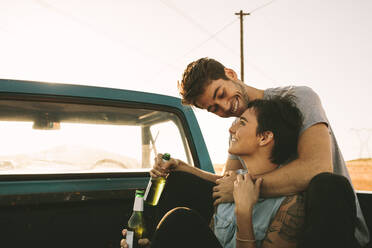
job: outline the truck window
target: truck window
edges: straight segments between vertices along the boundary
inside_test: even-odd
[[[135,172],[149,171],[152,166],[156,152],[163,153],[168,152],[177,157],[192,164],[190,151],[180,119],[176,114],[168,111],[148,109],[138,106],[113,106],[35,101],[1,100],[0,105],[0,156],[0,174],[55,174],[78,173]]]

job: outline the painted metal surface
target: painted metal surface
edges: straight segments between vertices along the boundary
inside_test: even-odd
[[[62,97],[66,97],[78,100],[83,99],[87,101],[107,100],[127,103],[146,104],[146,106],[163,107],[170,108],[182,116],[186,123],[184,124],[188,130],[190,146],[193,146],[193,158],[198,160],[194,164],[199,164],[201,169],[211,172],[215,172],[214,171],[201,131],[196,118],[191,108],[187,106],[183,106],[179,98],[164,95],[128,90],[80,85],[62,84],[0,79],[0,98],[7,97],[14,95],[29,95],[46,97],[57,100]],[[148,179],[148,173],[144,173],[139,177],[134,177],[127,173],[127,177],[124,172],[122,177],[110,178],[93,178],[75,179],[63,178],[53,179],[23,180],[21,176],[19,179],[5,180],[0,175],[0,195],[21,195],[47,193],[57,193],[66,192],[85,191],[114,190],[145,187]]]

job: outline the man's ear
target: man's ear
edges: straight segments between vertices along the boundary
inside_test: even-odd
[[[265,145],[269,144],[272,141],[274,141],[274,134],[270,131],[266,131],[261,135],[260,140],[260,145],[264,146]]]
[[[238,80],[237,75],[233,69],[225,68],[224,67],[225,74],[229,79],[234,80]]]

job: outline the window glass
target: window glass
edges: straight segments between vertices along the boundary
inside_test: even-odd
[[[153,164],[155,152],[169,152],[174,156],[190,163],[190,151],[187,145],[187,141],[182,128],[181,122],[175,114],[163,111],[133,108],[90,105],[82,104],[1,100],[0,105],[0,156],[0,174],[41,174],[74,173],[118,172],[135,171],[149,171]]]

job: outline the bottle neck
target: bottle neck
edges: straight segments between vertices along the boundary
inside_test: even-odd
[[[135,203],[134,201],[133,211],[140,211],[142,212],[144,208],[144,206],[143,201],[144,203],[143,197],[135,197]]]

